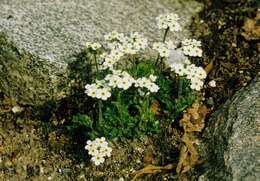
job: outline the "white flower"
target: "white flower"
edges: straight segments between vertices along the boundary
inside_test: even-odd
[[[216,87],[216,81],[214,80],[212,80],[208,83],[210,87]]]
[[[191,79],[191,89],[193,89],[197,91],[201,90],[203,86],[203,81],[199,80],[201,79],[196,79],[195,77],[195,79]]]
[[[158,77],[151,74],[149,77],[149,79],[153,82],[155,82],[157,78]]]
[[[149,90],[151,90],[149,91],[155,93],[159,91],[159,86],[154,83],[153,82],[150,86]]]
[[[109,56],[105,58],[105,60],[102,65],[107,68],[112,68],[116,61],[110,57]]]
[[[114,76],[110,76],[112,77],[108,79],[110,80],[107,81],[109,81],[108,85],[114,88],[117,87],[118,83],[118,81],[120,78],[120,77],[116,75],[112,75]]]
[[[111,98],[111,92],[109,91],[111,91],[110,87],[106,84],[105,80],[100,80],[102,81],[96,80],[96,83],[92,84],[87,84],[85,87],[86,90],[85,91],[86,94],[91,97],[100,99],[105,100],[107,100],[110,96]]]
[[[180,63],[176,64],[174,64],[174,66],[172,68],[175,72],[176,73],[180,75],[181,76],[185,75],[185,71],[186,73],[185,69],[186,71],[184,64]]]
[[[104,137],[100,137],[102,138],[97,138],[93,141],[88,140],[86,145],[85,148],[88,152],[88,154],[92,156],[91,160],[95,163],[94,164],[98,166],[99,165],[105,161],[105,158],[103,157],[110,157],[111,155],[112,149],[113,148],[109,147],[108,143]]]
[[[97,166],[104,162],[105,161],[104,157],[101,156],[101,155],[97,155],[91,158],[91,159],[94,163],[96,166]]]
[[[100,153],[105,156],[110,157],[111,156],[112,148],[105,146],[106,147],[101,147],[100,149]]]
[[[92,147],[88,148],[88,151],[89,155],[94,156],[99,154],[99,153],[96,147]]]
[[[205,79],[207,77],[207,73],[206,72],[202,67],[198,67],[197,70],[197,74],[200,79]]]
[[[144,77],[140,78],[139,78],[135,81],[135,85],[133,86],[140,88],[145,88],[149,91],[153,93],[158,92],[159,88],[159,86],[154,83],[156,81],[157,77],[153,75],[150,75],[149,78]],[[144,95],[145,94],[142,90],[138,89],[138,91],[140,95]]]
[[[200,41],[193,39],[185,39],[182,41],[182,45],[185,46],[192,46],[197,47],[201,46],[201,41]]]
[[[169,28],[170,31],[180,31],[181,29],[181,27],[179,23],[178,22],[179,18],[177,14],[171,13],[169,14],[167,14],[161,15],[156,18],[157,20],[157,24],[159,29],[165,29]]]
[[[103,46],[99,43],[86,42],[86,46],[87,48],[91,48],[92,50],[96,50],[102,47]]]
[[[198,91],[202,89],[203,88],[204,80],[205,79],[207,75],[205,71],[202,67],[198,67],[193,64],[189,64],[191,63],[188,61],[184,61],[188,63],[187,64],[183,63],[175,64],[173,64],[170,66],[172,71],[173,71],[179,75],[182,76],[187,76],[185,77],[191,81],[191,86],[190,84],[191,89]]]
[[[132,84],[128,81],[128,79],[124,77],[124,78],[119,79],[118,82],[118,86],[117,84],[118,88],[122,88],[122,89],[126,90],[130,87],[131,87]]]
[[[159,55],[162,57],[168,57],[170,53],[170,52],[166,44],[165,43],[157,42],[155,43],[154,43],[152,48],[157,51],[158,51]]]
[[[182,53],[188,56],[201,57],[202,57],[202,49],[200,48],[201,44],[201,42],[194,39],[186,39],[182,41],[182,45],[181,50],[184,52]]]
[[[169,50],[165,47],[162,48],[158,50],[161,57],[169,57]]]
[[[113,31],[111,32],[104,36],[104,37],[106,41],[119,40],[123,37],[123,34],[117,32],[117,31]]]
[[[157,50],[157,51],[162,48],[165,47],[164,43],[159,42],[155,42],[153,45],[152,49]]]
[[[107,100],[110,96],[111,98],[111,94],[108,88],[102,88],[101,90],[100,88],[97,94],[97,98],[99,98],[103,100]]]
[[[103,137],[99,138],[96,138],[95,143],[96,144],[98,145],[96,146],[103,147],[107,147],[108,145],[108,143],[107,143],[105,138]]]

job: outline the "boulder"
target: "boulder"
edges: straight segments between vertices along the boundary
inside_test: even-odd
[[[70,79],[68,75],[68,65],[76,59],[74,55],[80,53],[86,41],[102,41],[105,34],[113,30],[121,32],[130,32],[137,31],[154,40],[158,40],[162,35],[157,29],[155,19],[159,14],[171,12],[178,13],[181,17],[181,21],[184,31],[179,34],[171,37],[177,37],[182,38],[189,35],[189,27],[192,17],[202,9],[202,5],[194,0],[189,0],[185,1],[179,0],[125,0],[121,1],[115,0],[54,0],[50,1],[34,0],[0,0],[0,32],[3,32],[11,39],[3,41],[13,41],[15,45],[12,50],[5,50],[12,54],[0,57],[0,91],[7,96],[15,99],[17,103],[27,105],[39,105],[50,100],[56,100],[66,95],[69,91],[69,85]],[[0,51],[4,51],[7,47],[0,43]],[[11,56],[11,62],[5,58]],[[15,54],[15,59],[12,55]]]
[[[207,159],[206,163],[201,167],[204,168],[204,172],[199,179],[201,181],[209,180],[236,181],[257,181],[260,177],[260,137],[260,79],[258,75],[248,87],[244,88],[236,93],[232,99],[228,101],[217,111],[211,117],[204,133],[204,141],[206,142],[206,146],[203,151],[204,155]]]

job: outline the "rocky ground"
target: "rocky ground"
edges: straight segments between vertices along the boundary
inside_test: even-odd
[[[86,141],[80,133],[72,134],[66,128],[66,117],[75,113],[82,107],[87,106],[87,101],[78,94],[63,98],[59,101],[49,101],[44,104],[32,105],[25,104],[35,98],[23,99],[12,99],[0,91],[0,180],[8,181],[27,180],[55,180],[91,180],[95,181],[102,180],[120,181],[125,180],[131,180],[133,172],[140,169],[149,164],[164,166],[171,163],[172,168],[156,174],[147,174],[138,180],[220,180],[256,180],[258,168],[254,158],[258,158],[256,144],[258,134],[257,125],[259,125],[259,102],[259,78],[256,78],[259,70],[259,31],[255,31],[257,26],[257,16],[256,1],[229,2],[226,0],[222,2],[204,0],[205,9],[198,15],[194,17],[191,27],[193,34],[202,40],[205,52],[203,59],[204,64],[213,63],[213,68],[207,81],[216,80],[217,84],[215,88],[207,86],[205,90],[205,103],[212,111],[219,110],[211,117],[206,125],[206,131],[201,135],[205,143],[201,145],[201,163],[184,176],[178,177],[174,169],[179,159],[182,130],[177,123],[170,125],[164,125],[163,134],[157,137],[146,137],[141,140],[114,140],[110,143],[114,149],[113,156],[107,160],[105,164],[100,167],[96,167],[90,163],[86,152],[83,148]],[[25,60],[28,56],[20,54],[13,45],[8,45],[12,53],[8,58],[15,60]],[[57,80],[60,76],[58,72],[51,81]],[[232,98],[235,92],[243,87],[247,87],[239,92]],[[243,149],[251,142],[248,152]],[[251,112],[247,112],[247,106],[250,106]],[[223,106],[227,99],[232,100]],[[37,80],[46,80],[40,76]],[[26,85],[34,85],[29,81]],[[41,90],[41,86],[34,89]],[[26,71],[28,67],[22,66]],[[7,80],[13,81],[15,77]],[[238,164],[243,169],[237,168]],[[18,83],[16,87],[11,93],[17,89]],[[244,167],[248,164],[252,167]],[[4,60],[2,55],[0,61]],[[214,148],[209,150],[208,147]]]

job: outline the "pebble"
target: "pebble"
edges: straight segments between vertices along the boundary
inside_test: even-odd
[[[13,114],[14,113],[18,113],[22,111],[23,109],[22,108],[18,106],[14,106],[12,109]]]
[[[124,178],[122,177],[120,177],[118,181],[124,181]]]
[[[214,80],[212,80],[208,83],[210,87],[216,87],[216,81]]]

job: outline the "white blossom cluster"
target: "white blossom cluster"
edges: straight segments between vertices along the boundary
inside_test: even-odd
[[[85,87],[85,93],[89,96],[93,98],[99,98],[97,99],[107,100],[111,95],[112,88],[117,88],[125,90],[129,89],[132,85],[133,85],[138,88],[145,88],[152,93],[158,92],[159,88],[160,87],[153,82],[155,82],[157,77],[153,75],[150,75],[149,78],[143,77],[136,80],[129,74],[125,71],[117,70],[112,70],[112,74],[107,74],[104,80],[97,80],[96,83],[91,84],[87,84]]]
[[[115,70],[113,70],[113,74],[108,74],[105,78],[106,81],[108,81],[108,85],[113,88],[117,88],[116,87],[121,89],[126,90],[130,88],[135,82],[135,79],[129,74],[125,71]]]
[[[153,49],[157,51],[158,51],[159,55],[162,57],[169,57],[170,53],[170,50],[172,50],[176,48],[176,47],[173,43],[172,41],[168,41],[164,43],[162,42],[155,42],[152,47],[152,49]]]
[[[181,29],[181,27],[178,21],[180,19],[178,15],[173,13],[169,13],[171,14],[165,14],[161,15],[156,18],[157,20],[157,24],[160,30],[161,29],[165,29],[169,28],[170,31],[180,31]]]
[[[102,47],[100,43],[94,42],[95,43],[90,42],[86,42],[86,46],[87,48],[91,48],[93,50],[97,50]]]
[[[201,44],[201,42],[197,40],[193,39],[186,39],[184,40],[183,40],[181,44],[182,44],[182,48],[181,49],[184,55],[196,57],[202,57],[202,49],[200,48]]]
[[[205,71],[202,67],[197,67],[196,65],[188,63],[190,62],[188,61],[187,60],[185,65],[185,63],[181,63],[173,64],[170,66],[172,70],[173,71],[179,75],[182,76],[187,76],[185,77],[191,81],[191,86],[190,84],[191,89],[198,91],[201,90],[204,84],[204,81],[207,75]]]
[[[105,161],[105,157],[110,157],[111,155],[112,149],[113,148],[109,147],[108,143],[104,137],[100,137],[102,138],[97,138],[93,141],[89,140],[87,142],[87,146],[86,144],[85,148],[88,152],[88,154],[92,156],[91,160],[95,163],[94,164],[98,166],[99,165]]]
[[[142,50],[146,49],[148,45],[148,40],[140,34],[137,32],[132,33],[128,36],[125,36],[124,34],[114,31],[104,36],[106,41],[108,41],[108,48],[110,49],[110,53],[106,53],[101,56],[104,60],[103,65],[102,63],[102,68],[105,69],[109,68],[109,69],[113,68],[113,65],[121,59],[124,55],[131,54],[135,54]]]
[[[149,78],[144,77],[140,78],[137,79],[135,83],[135,87],[142,88],[146,88],[149,92],[154,93],[158,92],[159,88],[159,86],[154,83],[156,81],[157,77],[153,75],[150,75]],[[140,90],[139,91],[140,93]]]
[[[148,47],[148,40],[137,32],[132,33],[127,36],[121,33],[114,31],[104,36],[107,44],[108,51],[100,55],[101,60],[100,63],[101,69],[108,69],[113,73],[110,73],[102,80],[85,86],[86,91],[84,92],[91,97],[106,100],[111,96],[111,92],[113,88],[117,88],[125,90],[129,89],[133,84],[139,91],[147,90],[152,93],[158,92],[159,86],[155,84],[156,77],[151,74],[149,78],[145,77],[142,77],[135,79],[125,71],[115,70],[115,64],[126,55],[139,53],[137,52],[144,50]],[[181,76],[185,76],[191,80],[191,88],[197,90],[201,90],[206,74],[202,67],[197,67],[190,63],[187,56],[201,57],[202,55],[201,42],[193,39],[186,39],[181,42],[181,47],[177,47],[172,41],[160,42],[155,42],[151,48],[158,51],[160,57],[164,57],[168,66],[174,71]],[[177,14],[172,13],[161,15],[157,17],[159,29],[165,29],[169,28],[170,31],[180,31],[181,27],[178,22],[179,18]],[[98,43],[87,42],[86,44],[87,48],[91,48],[93,50],[97,50],[103,46]]]
[[[95,98],[101,99],[103,100],[107,100],[110,96],[111,98],[111,89],[104,80],[98,81],[100,80],[96,80],[96,83],[90,84],[85,85],[85,93],[89,96]]]

